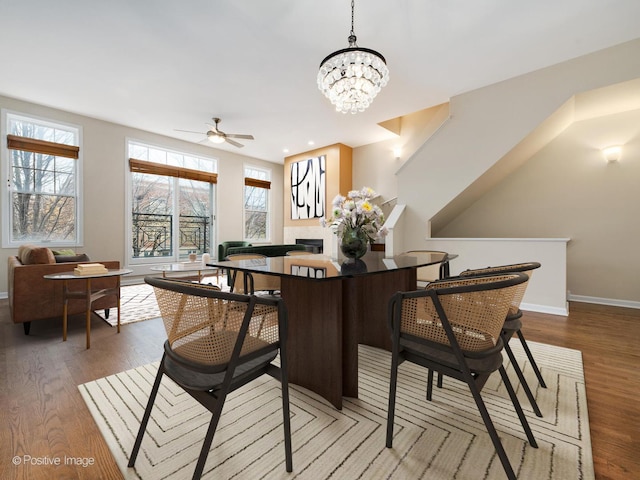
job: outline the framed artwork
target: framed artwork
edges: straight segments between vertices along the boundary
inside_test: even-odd
[[[325,216],[326,162],[326,157],[325,155],[291,163],[291,218],[295,220],[298,219],[305,219],[320,218]]]

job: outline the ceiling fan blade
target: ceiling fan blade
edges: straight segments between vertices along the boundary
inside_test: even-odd
[[[194,131],[178,129],[174,129],[174,131],[190,133],[193,133],[201,135],[207,134],[206,133]]]
[[[245,146],[235,141],[228,138],[228,136],[225,136],[225,141],[230,144],[239,148],[241,148]]]
[[[228,138],[235,138],[252,140],[255,138],[251,135],[245,134],[226,134],[224,135]]]

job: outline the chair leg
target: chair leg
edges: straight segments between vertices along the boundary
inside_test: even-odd
[[[283,359],[283,355],[281,355],[281,366],[280,370],[282,398],[283,420],[284,436],[285,454],[286,472],[293,472],[292,461],[291,429],[290,422],[290,405],[288,379],[288,368],[286,358]]]
[[[512,385],[504,368],[504,366],[500,366],[499,371],[502,378],[503,382],[512,401],[515,410],[520,420],[521,424],[531,446],[538,449],[537,443],[534,437],[525,415],[518,400]]]
[[[520,329],[517,333],[524,350],[525,350],[534,371],[538,379],[539,383],[542,388],[547,388],[537,364],[533,356],[523,335]]]
[[[397,353],[392,353],[392,360],[390,376],[389,398],[387,424],[386,448],[392,448],[393,438],[393,432],[395,412],[395,405],[397,385],[398,366],[399,364]]]
[[[128,467],[134,467],[142,440],[144,436],[150,415],[154,404],[164,371],[163,363],[164,361],[164,355],[163,355],[149,398],[138,432],[130,457],[128,464]]]
[[[192,479],[197,480],[201,478],[208,455],[214,436],[218,424],[221,417],[222,411],[226,397],[226,392],[223,392],[216,400],[215,407],[212,412],[212,418],[209,425],[193,475]]]
[[[543,416],[535,399],[519,365],[508,343],[504,343],[504,350],[506,351],[509,358],[512,366],[529,401],[533,409],[535,414],[539,417]]]
[[[493,444],[497,454],[502,464],[504,470],[509,480],[516,480],[516,476],[495,428],[479,390],[471,378],[467,383],[474,399]]]
[[[426,399],[430,401],[432,400],[433,380],[433,371],[432,369],[428,369],[427,386]],[[442,375],[439,372],[438,375]]]

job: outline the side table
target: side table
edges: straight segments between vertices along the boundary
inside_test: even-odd
[[[44,275],[44,279],[63,281],[63,341],[67,340],[67,321],[68,299],[86,299],[86,348],[90,349],[90,330],[91,308],[92,303],[98,299],[110,295],[115,295],[117,299],[117,333],[120,333],[120,277],[127,274],[132,273],[132,269],[109,269],[107,273],[83,275],[76,275],[73,271]],[[112,277],[117,276],[117,286],[114,288],[110,288],[93,291],[91,289],[91,280],[95,278],[108,277]],[[86,280],[86,286],[84,291],[70,291],[68,287],[68,281],[82,279]]]
[[[204,264],[200,261],[196,261],[194,262],[184,262],[163,264],[151,266],[149,270],[162,272],[163,277],[166,278],[168,273],[184,273],[197,272],[197,277],[199,284],[207,273],[215,273],[216,277],[216,282],[218,282],[220,273],[218,268]]]

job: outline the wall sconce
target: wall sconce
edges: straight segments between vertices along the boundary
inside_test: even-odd
[[[395,159],[398,160],[400,159],[402,151],[401,152],[401,148],[397,147],[398,148],[394,148],[393,153]]]
[[[619,160],[621,156],[622,148],[621,146],[610,146],[602,150],[603,155],[605,159],[608,163],[620,161]]]

